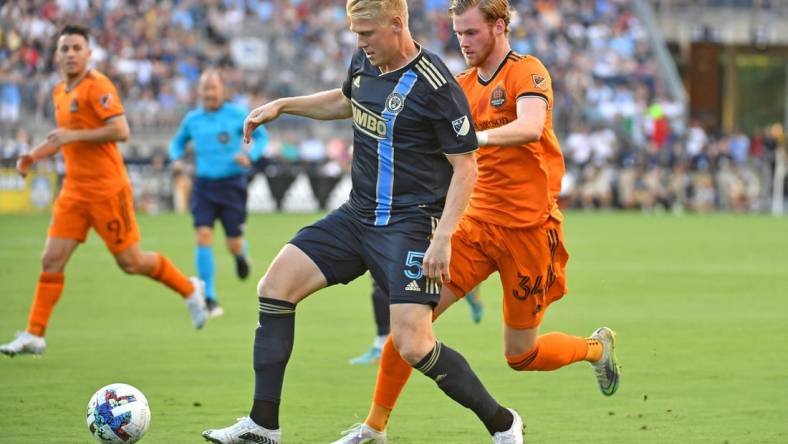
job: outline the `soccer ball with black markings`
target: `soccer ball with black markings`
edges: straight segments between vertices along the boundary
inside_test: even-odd
[[[101,388],[91,398],[87,407],[87,423],[89,431],[98,442],[107,444],[114,443],[132,444],[142,439],[149,427],[150,421],[150,411],[148,402],[142,392],[130,385],[119,383],[114,383]]]

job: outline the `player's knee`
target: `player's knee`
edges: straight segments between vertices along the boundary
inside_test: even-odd
[[[266,274],[258,281],[257,288],[257,293],[258,297],[270,297],[273,293],[273,288],[272,284],[269,279],[267,279],[268,275]]]
[[[291,293],[286,282],[282,282],[282,280],[271,276],[270,273],[266,273],[259,281],[257,287],[257,294],[259,298],[263,297],[267,298],[284,300],[295,303],[296,301],[289,300],[287,296]]]
[[[47,251],[42,254],[41,261],[42,270],[46,272],[59,272],[63,271],[65,259],[64,254],[56,252]]]
[[[140,264],[140,260],[135,256],[124,255],[120,255],[116,257],[116,262],[118,266],[124,273],[132,275],[142,273],[142,269]]]
[[[212,231],[209,229],[205,229],[201,228],[197,230],[197,241],[198,245],[203,246],[208,246],[212,245]]]
[[[413,336],[399,333],[391,333],[395,348],[399,351],[401,357],[412,366],[419,362],[431,351],[434,344],[427,340],[421,340]]]
[[[136,274],[136,269],[133,263],[133,262],[127,260],[119,259],[117,261],[118,268],[119,267],[124,273],[129,274]]]

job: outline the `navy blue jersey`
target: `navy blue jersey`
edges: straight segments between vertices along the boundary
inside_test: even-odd
[[[359,49],[353,56],[342,91],[351,100],[354,126],[354,148],[352,168],[352,189],[349,201],[349,208],[366,223],[378,226],[384,226],[410,216],[428,214],[436,216],[441,215],[452,174],[452,168],[446,156],[472,152],[479,147],[472,126],[469,107],[463,91],[438,56],[422,48],[413,61],[395,71],[384,73],[369,62],[363,50]]]

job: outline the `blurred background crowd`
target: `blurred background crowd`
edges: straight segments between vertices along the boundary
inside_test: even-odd
[[[64,23],[82,23],[95,30],[91,43],[95,66],[113,79],[123,100],[133,134],[123,153],[131,163],[148,165],[166,177],[166,147],[185,111],[196,105],[195,86],[201,70],[210,66],[221,68],[230,100],[250,108],[275,98],[338,87],[346,76],[347,63],[355,47],[355,36],[348,31],[343,1],[331,0],[137,0],[66,0],[28,1],[8,0],[0,5],[0,158],[8,166],[53,126],[50,92],[59,78],[52,61],[55,35]],[[555,94],[554,120],[567,163],[562,203],[571,207],[685,211],[763,211],[771,193],[776,151],[785,144],[782,125],[770,120],[746,129],[723,130],[709,122],[690,118],[685,101],[669,92],[648,31],[628,0],[512,0],[513,16],[510,38],[514,51],[539,57],[551,72]],[[351,134],[349,123],[324,124],[286,118],[270,127],[272,139],[259,170],[265,173],[271,165],[287,165],[300,170],[336,176],[350,168]],[[410,0],[411,28],[419,43],[442,56],[453,73],[465,69],[446,11],[446,0]],[[750,7],[753,1],[720,2],[733,7]],[[676,6],[676,2],[652,1],[654,9]],[[169,193],[171,178],[163,178],[162,195]]]

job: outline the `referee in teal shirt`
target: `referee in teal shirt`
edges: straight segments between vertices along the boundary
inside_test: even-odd
[[[218,303],[215,288],[215,264],[212,249],[214,221],[219,218],[225,231],[227,247],[235,259],[236,273],[240,279],[247,279],[250,269],[243,233],[246,216],[247,188],[247,175],[252,164],[260,158],[268,141],[267,131],[261,126],[255,131],[250,149],[246,151],[243,142],[243,123],[248,111],[243,108],[224,101],[224,86],[218,71],[208,70],[201,75],[198,86],[198,93],[201,105],[186,115],[171,143],[169,153],[175,170],[181,170],[181,159],[190,141],[195,155],[196,173],[190,204],[197,241],[196,262],[199,277],[204,281],[207,306],[211,317],[221,316],[223,310]]]

